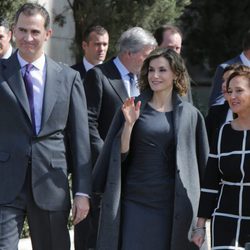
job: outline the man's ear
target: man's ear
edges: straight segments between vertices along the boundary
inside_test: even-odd
[[[88,44],[86,43],[88,42],[82,41],[82,48],[85,52],[85,50]]]
[[[46,37],[45,41],[48,41],[50,37],[51,37],[53,32],[52,33],[52,29],[48,29],[46,32]]]
[[[8,40],[11,41],[12,37],[12,31],[8,31]]]

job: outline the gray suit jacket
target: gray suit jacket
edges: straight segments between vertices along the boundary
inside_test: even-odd
[[[73,174],[73,192],[81,192],[90,194],[91,190],[91,163],[88,125],[85,96],[79,73],[62,64],[58,64],[46,56],[46,63],[47,67],[42,116],[41,129],[38,135],[33,135],[29,105],[25,88],[20,69],[16,53],[8,59],[0,61],[0,118],[1,116],[0,128],[0,204],[6,204],[12,202],[18,195],[24,183],[28,165],[31,167],[32,179],[32,190],[35,201],[40,208],[48,210],[65,210],[69,208],[70,204],[70,197],[68,181],[68,172],[70,167]]]
[[[188,250],[199,249],[192,243],[190,243],[189,238],[193,227],[195,227],[200,193],[200,181],[204,173],[206,163],[208,155],[208,144],[205,126],[203,118],[199,111],[189,103],[182,101],[180,97],[174,93],[173,95],[174,117],[174,125],[176,149],[176,168],[174,209],[171,244],[171,250]],[[100,218],[100,224],[96,249],[101,250],[117,250],[119,243],[120,213],[122,170],[120,147],[120,139],[124,118],[122,112],[118,111],[112,123],[102,151],[96,163],[93,173],[93,191],[99,193],[103,193],[102,204]],[[145,105],[151,98],[151,91],[146,91],[137,98],[142,101],[141,112],[143,112]],[[202,249],[206,249],[208,244],[204,244]]]

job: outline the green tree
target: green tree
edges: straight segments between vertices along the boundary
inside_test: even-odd
[[[242,39],[243,35],[250,27],[250,23],[249,19],[250,13],[250,0],[244,0],[240,1],[236,0],[229,1],[225,0],[216,1],[218,0],[193,0],[191,5],[187,6],[180,20],[181,26],[183,27],[185,39],[184,53],[190,63],[197,64],[206,64],[213,74],[216,66],[224,61],[233,57],[242,51]]]
[[[82,33],[87,26],[95,23],[104,26],[109,31],[110,37],[110,44],[109,55],[113,55],[115,52],[115,45],[117,40],[122,32],[130,27],[136,26],[140,26],[151,31],[152,31],[161,24],[168,22],[174,22],[182,13],[185,6],[190,3],[190,0],[117,0],[74,0],[73,3],[69,0],[68,1],[73,11],[75,22],[76,31],[75,40],[77,45],[81,44]],[[81,55],[80,49],[75,54]]]
[[[14,0],[16,1],[10,0],[3,0],[5,1],[0,1],[0,16],[3,17],[4,17],[11,23],[13,22],[13,18],[15,13],[20,6],[22,4],[28,1],[24,0]]]

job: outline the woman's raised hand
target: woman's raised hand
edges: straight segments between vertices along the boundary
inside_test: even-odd
[[[132,98],[127,98],[124,103],[122,107],[122,111],[124,115],[126,121],[129,125],[133,125],[139,117],[140,113],[140,111],[141,101],[138,101],[135,105],[134,98],[135,97],[130,97]]]

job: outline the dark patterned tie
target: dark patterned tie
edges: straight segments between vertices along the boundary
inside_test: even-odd
[[[25,86],[28,98],[30,109],[32,122],[33,130],[34,134],[36,134],[36,128],[35,117],[34,100],[33,87],[32,78],[30,74],[31,69],[32,71],[33,65],[31,64],[27,64],[25,67],[25,73],[23,78],[25,83]]]
[[[134,74],[130,72],[131,73],[128,73],[130,85],[130,97],[133,97],[137,95],[137,93],[135,93],[136,83],[134,76]]]

